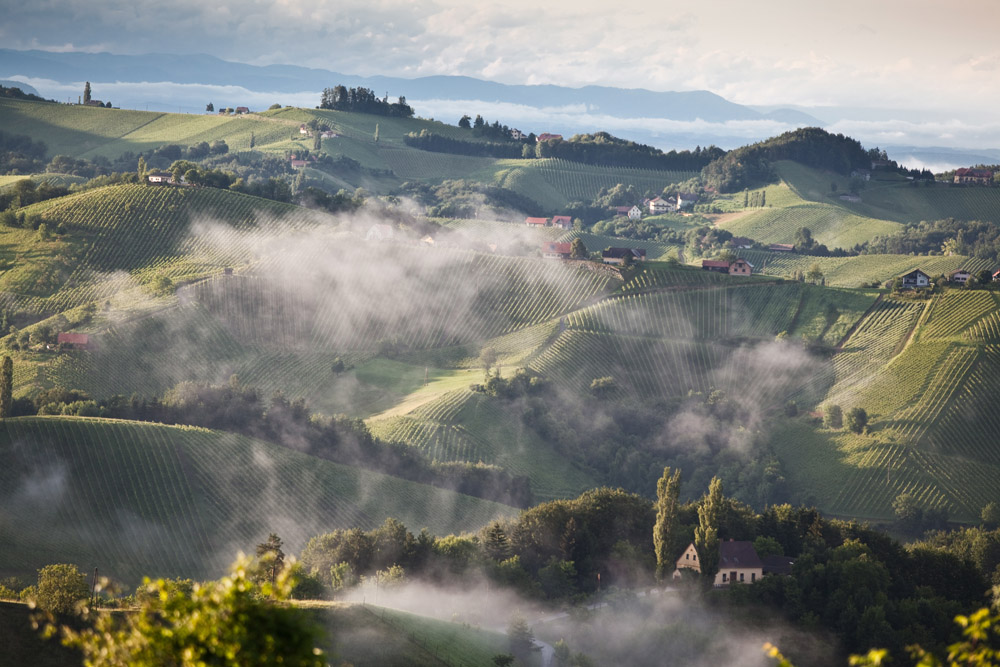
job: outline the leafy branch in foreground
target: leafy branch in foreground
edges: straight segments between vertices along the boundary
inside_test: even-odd
[[[282,568],[273,579],[257,583],[253,579],[255,563],[241,555],[227,576],[219,580],[194,585],[189,594],[161,579],[143,581],[148,595],[141,596],[139,609],[128,613],[85,611],[82,615],[87,627],[82,630],[56,624],[52,616],[44,616],[46,637],[61,634],[64,645],[82,650],[85,665],[92,667],[136,666],[140,667],[213,665],[240,666],[281,664],[305,667],[320,667],[326,664],[325,656],[317,646],[321,632],[304,610],[286,604],[296,580],[296,567]]]

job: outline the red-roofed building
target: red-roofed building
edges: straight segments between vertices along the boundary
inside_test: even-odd
[[[794,244],[771,244],[768,249],[773,252],[794,252]]]
[[[572,229],[573,225],[572,218],[569,216],[553,216],[552,221],[552,225],[563,229],[568,230]]]
[[[954,183],[971,184],[990,184],[993,179],[993,172],[985,169],[961,168],[956,170],[954,178]]]
[[[57,335],[57,344],[76,349],[89,349],[90,345],[89,335],[87,334],[67,332],[62,332]]]
[[[542,257],[550,259],[570,259],[572,252],[571,243],[547,242],[541,245]]]
[[[237,114],[245,114],[249,113],[249,108],[244,106],[238,106],[235,110],[236,115]]]
[[[728,271],[729,275],[751,275],[753,270],[753,265],[743,258],[739,258],[730,264]]]
[[[543,133],[538,135],[536,139],[538,142],[550,140],[561,140],[563,135],[557,134],[547,133]]]
[[[524,220],[527,226],[538,227],[542,227],[547,226],[549,222],[548,218],[534,217],[528,217]]]

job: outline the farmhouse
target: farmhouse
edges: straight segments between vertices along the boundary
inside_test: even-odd
[[[742,258],[738,258],[729,265],[728,273],[731,275],[751,275],[753,270],[753,264]]]
[[[763,564],[750,541],[735,541],[731,539],[726,542],[721,542],[719,546],[719,569],[714,584],[718,588],[736,583],[754,583],[763,576]]]
[[[972,276],[972,275],[969,271],[962,269],[961,269],[947,273],[947,275],[950,282],[965,285]]]
[[[88,334],[66,332],[62,332],[57,334],[57,344],[65,346],[74,349],[90,349],[90,340]]]
[[[563,135],[557,134],[547,133],[543,133],[538,135],[536,141],[540,142],[550,140],[561,140]]]
[[[602,251],[602,262],[606,264],[620,265],[624,264],[626,255],[631,255],[634,261],[645,261],[646,257],[646,249],[610,247]]]
[[[571,247],[571,243],[547,242],[541,245],[541,249],[543,258],[552,259],[570,259],[572,252]]]
[[[558,227],[565,230],[570,230],[573,226],[572,218],[569,216],[553,216],[551,223],[553,226]]]
[[[730,262],[719,260],[702,260],[702,266],[703,270],[725,273],[729,274],[730,266]]]
[[[677,560],[675,570],[673,574],[673,579],[679,579],[681,575],[680,569],[689,569],[700,574],[701,570],[697,551],[694,544],[690,543],[688,546]]]
[[[238,106],[235,110],[236,115],[237,114],[245,114],[249,113],[249,111],[248,107],[242,106]]]
[[[987,185],[991,183],[993,179],[993,172],[986,169],[980,169],[960,168],[956,170],[954,178],[954,183],[959,184],[976,184]]]
[[[394,234],[394,230],[392,226],[387,224],[374,224],[368,229],[365,239],[368,241],[380,241],[391,240]]]
[[[542,227],[547,226],[549,222],[548,218],[534,217],[527,217],[525,220],[526,225],[530,227]]]
[[[902,282],[902,287],[905,289],[910,289],[922,287],[928,287],[930,284],[930,276],[919,269],[914,270],[901,276]]]
[[[661,214],[675,210],[676,200],[672,203],[665,198],[661,197],[657,197],[648,201],[648,205],[649,211],[651,215]]]
[[[147,174],[147,180],[151,183],[163,184],[172,182],[172,174],[168,172],[153,171]]]
[[[734,248],[744,249],[748,249],[752,248],[754,242],[752,239],[745,237],[738,237],[734,236],[729,240],[729,245]]]

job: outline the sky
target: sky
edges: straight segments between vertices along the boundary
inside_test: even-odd
[[[170,0],[0,0],[4,18],[0,26],[0,43],[9,48],[103,51],[115,53],[197,52],[253,64],[292,63],[363,75],[378,74],[412,77],[435,74],[461,74],[508,83],[597,84],[665,90],[707,89],[741,104],[854,105],[940,109],[971,106],[996,107],[1000,101],[1000,42],[994,35],[1000,24],[1000,4],[995,0],[968,0],[953,6],[926,0],[844,0],[822,3],[797,0],[675,2],[562,0],[545,3],[517,0],[502,3],[447,0]]]
[[[1000,148],[1000,122],[991,112],[1000,106],[1000,44],[994,34],[1000,26],[1000,0],[968,0],[953,6],[927,0],[842,0],[824,3],[795,0],[704,0],[700,2],[629,0],[602,2],[587,0],[472,2],[465,0],[151,0],[1,0],[0,46],[17,49],[105,51],[113,53],[202,53],[254,65],[295,64],[352,74],[415,77],[440,74],[463,75],[511,84],[602,85],[663,91],[708,90],[739,104],[806,107],[831,128],[876,144]],[[884,117],[818,110],[830,107],[891,109]],[[757,137],[757,129],[723,128],[725,135]],[[420,114],[434,113],[433,101],[421,100]],[[602,129],[629,131],[615,120]],[[508,120],[527,123],[527,112]]]

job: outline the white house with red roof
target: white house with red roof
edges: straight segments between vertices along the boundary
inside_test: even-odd
[[[572,244],[568,242],[563,243],[559,242],[547,242],[542,244],[541,249],[543,258],[550,259],[570,259],[572,254]]]
[[[570,216],[561,215],[557,216],[553,216],[551,222],[552,226],[558,227],[565,230],[571,230],[573,226],[572,218]]]

